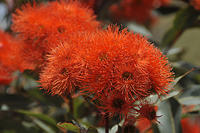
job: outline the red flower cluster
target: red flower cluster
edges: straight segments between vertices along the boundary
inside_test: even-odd
[[[112,5],[110,9],[112,14],[117,18],[121,18],[129,20],[134,20],[139,23],[144,23],[148,21],[152,21],[154,18],[153,13],[152,15],[152,10],[159,7],[163,5],[165,5],[169,4],[170,0],[122,0],[118,6],[118,4]]]
[[[25,49],[24,53],[26,54],[25,59],[28,63],[32,64],[36,67],[40,68],[45,60],[45,56],[49,51],[57,46],[63,40],[67,40],[69,35],[84,31],[92,31],[96,30],[99,26],[99,22],[96,21],[92,11],[82,6],[79,2],[75,1],[67,1],[61,0],[54,2],[50,2],[46,4],[40,4],[33,3],[33,6],[29,3],[22,7],[22,9],[17,9],[15,14],[13,14],[13,23],[12,28],[14,32],[19,33],[18,36],[20,38],[25,42]],[[30,50],[31,51],[27,51],[27,49]]]
[[[80,33],[75,36],[71,36],[68,42],[62,44],[52,51],[48,57],[48,62],[40,76],[40,81],[44,89],[49,91],[52,94],[64,95],[73,92],[76,88],[77,85],[84,94],[88,94],[93,96],[93,101],[99,101],[96,105],[103,111],[108,113],[110,117],[117,115],[128,117],[130,113],[136,111],[134,104],[136,100],[141,101],[146,97],[152,94],[162,95],[169,91],[168,88],[173,79],[171,68],[165,56],[156,48],[140,35],[131,33],[126,30],[119,31],[119,28],[110,26],[107,30],[98,30],[94,33],[90,32]],[[140,108],[141,112],[137,111],[137,112],[150,120],[154,120],[156,118],[150,118],[149,114],[145,114],[145,110],[149,110],[151,106],[148,108]]]
[[[196,10],[200,10],[200,0],[191,0],[192,7],[193,5]]]
[[[103,31],[99,31],[95,34],[90,37],[90,42],[86,43],[89,45],[87,49],[83,51],[81,57],[83,57],[87,65],[88,69],[88,74],[84,77],[86,77],[85,82],[89,84],[85,85],[88,87],[87,91],[92,93],[97,94],[106,90],[111,89],[117,90],[121,91],[126,99],[130,98],[135,100],[142,99],[145,97],[155,93],[159,95],[164,94],[168,91],[169,84],[173,81],[173,77],[171,72],[171,68],[167,61],[165,56],[156,48],[151,44],[143,37],[137,34],[130,33],[125,30],[121,31],[117,28],[108,27],[108,29]]]
[[[144,37],[138,34],[134,34],[126,30],[121,30],[117,27],[111,26],[104,30],[99,28],[100,23],[96,21],[92,11],[84,7],[78,1],[67,1],[61,0],[59,1],[51,2],[44,4],[26,4],[20,11],[19,8],[13,16],[13,22],[12,29],[17,33],[17,37],[23,42],[19,47],[22,59],[30,65],[30,69],[40,68],[42,70],[40,74],[40,81],[42,88],[51,94],[63,96],[68,95],[74,92],[79,88],[83,95],[88,94],[92,97],[92,101],[96,104],[99,109],[105,112],[111,117],[117,115],[127,118],[132,118],[131,114],[135,114],[142,118],[146,118],[150,121],[156,121],[156,111],[153,105],[149,104],[142,104],[136,105],[136,101],[140,103],[148,96],[154,94],[159,96],[165,94],[169,91],[169,86],[173,79],[173,74],[171,71],[171,67],[168,62],[166,57],[154,45],[149,43]],[[144,16],[150,12],[155,6],[156,1],[160,6],[165,1],[151,0],[138,0],[136,1],[124,0],[121,5],[134,5],[136,9],[141,10],[140,6],[144,5],[148,8],[144,8]],[[139,19],[140,22],[145,19]]]

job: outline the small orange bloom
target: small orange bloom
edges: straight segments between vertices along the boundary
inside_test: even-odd
[[[59,0],[61,1],[49,2],[46,4],[37,4],[35,3],[32,5],[29,3],[22,7],[22,9],[17,9],[13,16],[13,21],[12,30],[17,33],[19,38],[23,40],[27,46],[24,48],[29,50],[26,52],[27,62],[33,64],[34,62],[36,67],[40,67],[45,60],[45,55],[52,49],[59,45],[63,41],[67,40],[69,35],[74,34],[78,32],[88,31],[92,31],[96,30],[99,26],[99,22],[96,21],[94,16],[92,10],[82,6],[79,2],[75,1],[71,1],[71,0],[67,2],[63,0]]]
[[[137,111],[139,114],[139,119],[146,119],[151,122],[157,122],[157,118],[160,117],[156,115],[157,110],[157,106],[155,106],[151,104],[147,104],[149,103],[145,104],[141,104],[141,107]]]
[[[98,105],[99,108],[105,112],[106,112],[110,115],[108,116],[111,117],[119,115],[121,119],[122,118],[124,117],[127,118],[129,113],[131,113],[131,111],[132,111],[134,107],[134,103],[135,101],[128,99],[126,99],[123,93],[118,91],[112,90],[110,90],[110,91],[99,94],[101,95],[97,98],[96,98],[99,102],[100,105]]]
[[[196,10],[200,10],[200,0],[191,0],[192,7],[193,5]]]
[[[66,43],[59,46],[53,50],[51,52],[49,56],[48,54],[47,62],[48,62],[44,69],[40,75],[40,81],[42,88],[43,89],[47,91],[53,95],[57,94],[60,95],[65,95],[70,93],[73,92],[80,83],[80,79],[82,72],[83,64],[76,54],[77,53],[78,53],[79,48],[73,46]]]

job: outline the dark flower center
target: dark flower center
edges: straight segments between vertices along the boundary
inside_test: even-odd
[[[57,29],[59,33],[64,33],[65,31],[65,27],[63,26],[59,26]]]
[[[154,120],[156,117],[156,111],[154,110],[152,110],[148,113],[150,113],[148,117],[149,120]]]
[[[68,73],[68,72],[66,68],[62,68],[60,72],[60,74],[65,75],[69,74]]]
[[[102,61],[107,59],[108,57],[107,53],[103,52],[99,54],[99,59]]]
[[[123,99],[117,98],[113,100],[112,106],[117,109],[122,109],[122,108],[125,103]]]
[[[124,80],[128,80],[133,79],[133,74],[129,72],[124,72],[122,75],[122,77]]]

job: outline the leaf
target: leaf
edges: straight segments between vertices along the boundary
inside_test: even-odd
[[[192,6],[188,6],[188,7],[181,10],[177,13],[172,27],[164,36],[162,42],[161,47],[164,48],[170,48],[177,39],[183,32],[186,29],[192,26],[196,21],[198,17],[199,13],[199,12],[195,10]]]
[[[118,125],[114,125],[110,130],[110,133],[116,133],[118,130]]]
[[[170,90],[172,88],[184,77],[194,70],[195,69],[192,69],[188,71],[184,74],[176,78],[175,79],[173,83],[169,86]]]
[[[166,100],[173,97],[178,95],[179,93],[180,95],[181,90],[175,90],[173,91],[172,91],[168,94],[163,96],[162,101]]]
[[[171,110],[170,104],[168,100],[166,101],[164,101],[159,104],[159,109],[157,113],[158,116],[160,116],[158,119],[158,120],[160,123],[159,122],[158,126],[160,133],[176,133],[175,124]]]
[[[76,133],[80,133],[80,131],[79,127],[78,127],[71,123],[65,123],[67,122],[63,123],[58,123],[57,126],[61,128],[68,129],[66,130],[72,131]]]
[[[200,94],[200,90],[199,92],[200,88],[200,85],[191,85],[188,87],[183,89],[183,92],[180,97],[182,98],[190,96],[199,96]]]
[[[181,133],[182,131],[181,122],[180,124],[181,118],[182,108],[179,102],[174,98],[170,98],[169,100],[171,107],[172,114],[174,119],[175,129],[176,129],[176,133]]]
[[[27,115],[27,116],[31,116],[35,118],[37,118],[52,126],[56,129],[57,129],[56,125],[56,121],[52,118],[47,115],[39,113],[34,113],[29,111],[21,110],[17,110],[16,112]]]
[[[34,123],[36,124],[42,129],[48,133],[56,133],[53,129],[43,122],[36,118],[32,118]]]
[[[190,96],[188,97],[180,98],[179,101],[181,104],[188,105],[195,105],[196,103],[196,105],[199,104],[200,104],[200,96]]]
[[[13,111],[0,111],[0,122],[1,120],[0,128],[0,132],[3,133],[7,130],[8,132],[6,133],[38,133],[38,130],[40,130],[35,124],[31,126],[28,127],[23,124],[26,122],[23,116],[22,115],[17,113]],[[10,131],[12,130],[13,132]]]

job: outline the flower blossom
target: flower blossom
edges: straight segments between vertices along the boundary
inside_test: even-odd
[[[21,42],[21,41],[2,31],[0,31],[0,63],[4,66],[8,68],[13,71],[19,70],[21,71],[25,71],[23,70],[31,68],[31,66],[25,63],[22,58],[22,50],[23,42]]]
[[[17,9],[13,16],[13,21],[12,30],[17,33],[18,33],[18,37],[24,41],[26,45],[24,47],[26,56],[24,56],[26,61],[31,64],[35,66],[35,68],[41,68],[44,63],[43,63],[46,59],[46,54],[51,50],[59,45],[62,41],[67,40],[69,35],[74,34],[78,32],[89,31],[93,31],[99,27],[99,23],[94,19],[96,18],[91,10],[83,6],[77,1],[69,1],[59,0],[61,1],[50,2],[43,4],[39,4],[33,3],[33,6],[29,3],[24,6],[20,9]]]
[[[160,51],[151,44],[143,37],[137,34],[130,33],[125,30],[119,31],[118,28],[109,27],[107,30],[99,31],[93,34],[89,39],[87,48],[79,51],[83,51],[80,56],[85,62],[87,66],[87,70],[88,74],[85,76],[85,80],[86,86],[83,90],[92,94],[97,95],[107,90],[117,90],[123,93],[126,99],[130,98],[135,100],[139,100],[152,94],[160,95],[165,94],[169,91],[169,86],[173,79],[173,74],[171,71],[171,67],[166,58]]]

